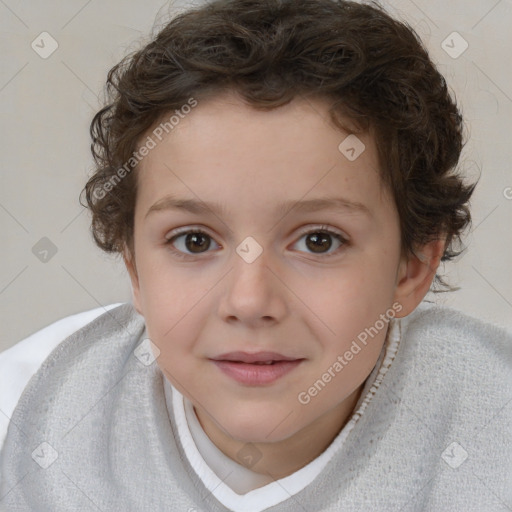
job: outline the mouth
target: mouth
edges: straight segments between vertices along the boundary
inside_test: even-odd
[[[268,365],[286,361],[295,361],[300,360],[303,358],[290,357],[274,352],[265,352],[249,353],[238,351],[234,352],[226,353],[212,359],[215,361],[225,361],[237,363],[258,364],[264,364]]]
[[[286,356],[273,352],[262,352],[250,354],[243,352],[231,352],[211,359],[214,364],[225,374],[239,383],[249,386],[256,386],[269,384],[274,382],[299,366],[304,359]]]

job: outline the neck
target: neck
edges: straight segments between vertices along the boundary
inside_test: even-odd
[[[348,421],[359,398],[363,385],[361,385],[339,405],[326,413],[304,428],[284,440],[270,443],[251,443],[261,454],[261,458],[253,465],[248,468],[255,472],[269,476],[276,480],[286,477],[304,467],[324,452]],[[240,464],[237,454],[247,443],[232,438],[215,423],[206,412],[199,407],[194,407],[198,419],[203,429],[213,443],[228,457]]]

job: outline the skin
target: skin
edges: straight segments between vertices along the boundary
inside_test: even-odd
[[[371,134],[358,134],[366,149],[355,161],[349,161],[337,148],[347,135],[329,122],[326,102],[297,100],[275,110],[261,113],[244,104],[235,94],[227,93],[199,104],[140,162],[134,231],[134,259],[127,249],[124,255],[132,283],[135,307],[145,318],[149,337],[160,352],[157,363],[168,380],[191,401],[205,433],[223,453],[239,463],[238,452],[250,442],[262,457],[250,469],[279,479],[299,470],[322,453],[346,424],[385,342],[388,323],[307,405],[296,398],[323,375],[364,329],[373,325],[394,304],[402,309],[395,316],[404,317],[416,308],[428,291],[445,246],[442,239],[421,247],[422,259],[401,257],[399,220],[394,203],[379,181],[377,151]],[[251,352],[268,350],[304,360],[301,365],[274,383],[263,386],[242,385],[220,371],[209,359],[236,349]],[[353,211],[321,210],[300,213],[294,209],[276,213],[277,205],[323,197],[340,197],[366,205],[371,215]],[[219,202],[225,211],[199,214],[166,208],[147,210],[170,194],[189,199]],[[317,233],[322,226],[341,234],[348,241],[341,245],[334,236],[316,252],[308,232]],[[264,251],[250,264],[235,250],[250,235]],[[199,228],[208,236],[186,245],[186,234],[166,244],[180,227]]]

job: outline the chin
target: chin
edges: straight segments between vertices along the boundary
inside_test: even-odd
[[[244,443],[270,443],[283,441],[293,435],[296,431],[296,429],[291,430],[290,425],[287,420],[284,421],[276,419],[276,414],[270,414],[264,417],[260,414],[254,417],[246,418],[242,420],[237,418],[231,418],[228,425],[224,420],[224,430],[231,438]]]

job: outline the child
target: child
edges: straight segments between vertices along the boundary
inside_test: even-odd
[[[422,301],[432,285],[448,286],[436,272],[440,263],[458,256],[455,246],[470,221],[468,203],[474,188],[454,172],[462,147],[462,119],[445,83],[412,30],[377,7],[340,0],[218,0],[175,17],[146,47],[117,64],[108,75],[109,104],[92,119],[91,132],[97,169],[84,188],[95,240],[103,250],[122,254],[133,285],[133,303],[110,308],[59,343],[27,385],[13,413],[1,454],[0,502],[7,511],[105,510],[213,511],[510,510],[512,506],[512,339],[504,329]]]

